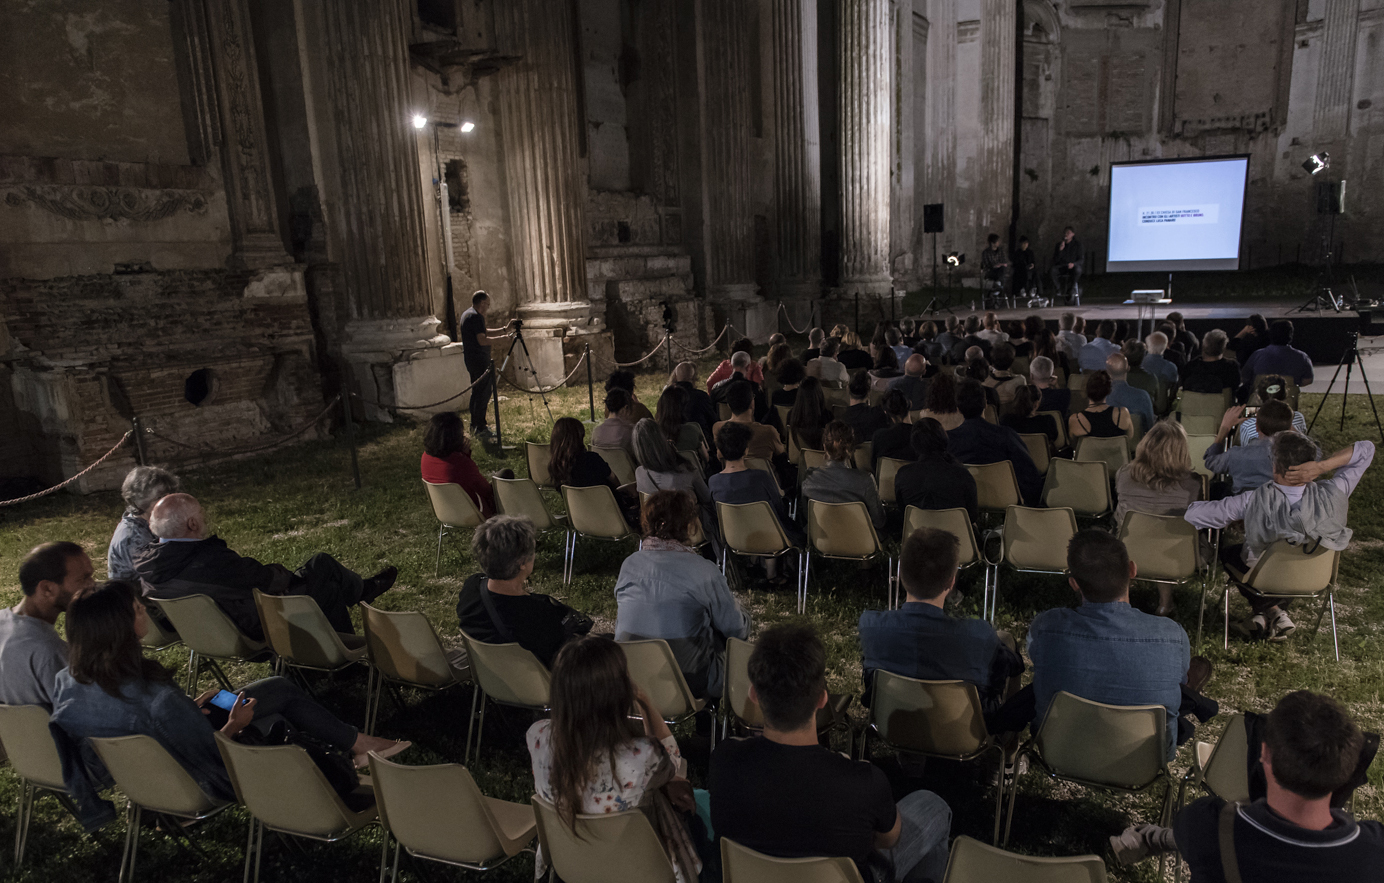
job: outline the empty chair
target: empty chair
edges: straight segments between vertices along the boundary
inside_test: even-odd
[[[606,485],[597,485],[589,487],[575,487],[564,485],[560,490],[568,510],[569,527],[564,558],[564,584],[570,583],[574,572],[576,544],[578,536],[607,541],[637,540],[638,536],[629,527],[614,496],[614,492]]]
[[[1094,517],[1109,515],[1112,509],[1111,490],[1108,468],[1103,461],[1075,461],[1056,457],[1051,463],[1042,494],[1043,505],[1054,508],[1062,507],[1071,508],[1076,515]]]
[[[1077,440],[1074,459],[1078,461],[1093,462],[1102,462],[1106,464],[1108,475],[1113,476],[1130,460],[1129,449],[1129,440],[1125,437],[1101,438],[1090,436],[1085,436]]]
[[[35,800],[43,792],[52,793],[75,816],[77,812],[64,783],[60,758],[49,728],[50,712],[39,706],[20,706],[0,705],[0,740],[12,768],[19,778],[19,796],[16,817],[16,833],[14,866],[17,870],[22,864]]]
[[[863,883],[859,870],[851,859],[843,857],[786,858],[769,856],[750,849],[728,838],[721,838],[721,850],[724,883]]]
[[[1071,883],[1107,883],[1106,866],[1100,857],[1093,855],[1066,857],[1043,857],[1023,855],[986,845],[962,834],[953,843],[946,874],[943,883]]]
[[[217,732],[215,737],[238,800],[251,816],[246,854],[246,879],[258,883],[265,829],[304,838],[329,842],[337,841],[377,822],[377,813],[368,792],[362,793],[362,803],[369,802],[368,808],[358,811],[346,805],[303,747],[296,745],[255,746],[238,743]]]
[[[1068,543],[1078,530],[1074,513],[1068,508],[1044,509],[1019,506],[1010,506],[1006,513],[1003,538],[1003,562],[1016,571],[1060,575],[1065,574],[1067,566],[1066,557]],[[998,576],[992,597],[989,617],[993,622],[998,598]]]
[[[482,795],[469,771],[460,764],[406,766],[383,760],[371,753],[369,764],[379,817],[387,832],[385,850],[392,835],[395,845],[390,880],[398,880],[399,851],[406,850],[410,856],[478,871],[491,870],[521,852],[530,851],[537,832],[533,808],[528,804],[514,803]]]
[[[550,445],[545,443],[530,442],[525,442],[525,451],[530,480],[540,487],[556,489],[549,470],[549,465],[551,460]]]
[[[1118,532],[1138,570],[1135,580],[1152,583],[1160,587],[1161,596],[1166,591],[1169,597],[1172,588],[1204,575],[1205,566],[1201,553],[1201,538],[1197,529],[1180,516],[1162,516],[1132,511],[1127,513]],[[1200,647],[1202,631],[1201,622],[1205,609],[1205,585],[1203,581],[1197,643]],[[1160,596],[1160,610],[1165,605]]]
[[[676,659],[667,641],[662,638],[620,642],[619,646],[625,653],[630,677],[634,684],[644,691],[667,723],[676,724],[705,707],[707,700],[694,697],[678,665]]]
[[[308,595],[267,595],[256,589],[253,593],[268,644],[278,658],[280,668],[284,667],[333,672],[357,663],[368,665],[367,650],[364,639],[355,635],[336,632],[315,600]]]
[[[211,671],[217,682],[224,689],[235,692],[220,666],[220,662],[268,661],[270,655],[266,643],[247,637],[210,597],[198,593],[177,598],[152,600],[176,628],[191,652],[185,689],[189,695],[196,695],[198,682],[203,671]]]
[[[1051,456],[1051,442],[1046,434],[1038,433],[1023,433],[1018,435],[1027,448],[1036,468],[1041,475],[1047,473]]]
[[[772,506],[765,500],[744,504],[716,503],[717,518],[724,544],[721,565],[724,574],[729,553],[749,557],[776,559],[796,549],[787,536]],[[800,559],[804,551],[799,549]]]
[[[618,482],[622,485],[635,483],[635,465],[626,450],[619,447],[593,446],[592,450],[601,456],[610,467]]]
[[[798,611],[805,614],[807,590],[812,550],[825,558],[863,561],[885,556],[887,568],[887,604],[893,595],[893,559],[886,555],[876,532],[865,503],[858,501],[843,503],[825,503],[807,498],[805,502],[809,544],[805,557],[799,597]]]
[[[443,539],[449,531],[461,529],[473,529],[485,520],[469,494],[459,485],[448,483],[438,483],[424,482],[434,514],[439,523],[435,576],[440,574],[440,562]]]
[[[380,701],[387,686],[399,685],[432,691],[444,690],[470,681],[470,669],[463,651],[446,651],[431,624],[423,613],[408,611],[383,611],[362,602],[361,608],[365,642],[374,677],[373,690],[367,689],[366,734],[373,734],[378,716]],[[394,698],[399,703],[397,692]]]
[[[883,457],[879,460],[876,476],[876,480],[881,502],[887,504],[896,504],[895,479],[898,472],[903,466],[908,465],[911,461],[897,458]]]
[[[966,464],[967,468],[976,480],[978,505],[982,515],[1002,513],[1010,506],[1022,504],[1022,499],[1012,462],[1006,460],[990,464]]]
[[[597,815],[577,814],[574,819],[575,831],[567,827],[552,804],[536,794],[530,798],[535,811],[539,841],[551,867],[565,883],[676,883],[673,868],[647,816],[639,809]]]
[[[516,643],[490,644],[476,640],[462,631],[461,636],[471,667],[471,675],[478,689],[473,694],[466,749],[464,759],[470,762],[473,733],[478,759],[483,735],[486,699],[502,704],[545,712],[549,706],[550,674],[532,653]]]
[[[779,420],[779,424],[782,429],[781,436],[787,433],[788,421],[789,414],[791,410],[791,406],[783,405],[776,405],[775,410]]]
[[[1230,595],[1232,584],[1241,586],[1266,599],[1292,600],[1323,599],[1313,632],[1315,638],[1325,611],[1330,610],[1335,656],[1339,662],[1339,646],[1334,605],[1334,588],[1337,577],[1340,553],[1319,545],[1309,553],[1304,546],[1295,546],[1282,539],[1273,543],[1246,573],[1229,566],[1225,568],[1228,579],[1225,602],[1225,645],[1228,649]]]
[[[548,509],[540,491],[541,484],[533,479],[520,478],[510,479],[495,477],[491,480],[495,491],[496,507],[500,513],[510,515],[521,515],[529,518],[533,523],[537,533],[565,529],[565,517],[553,515]]]
[[[116,785],[128,798],[129,808],[126,838],[118,880],[134,880],[143,811],[190,820],[201,820],[214,814],[231,804],[213,798],[204,793],[193,779],[155,738],[145,735],[131,735],[114,738],[91,738],[89,742]]]

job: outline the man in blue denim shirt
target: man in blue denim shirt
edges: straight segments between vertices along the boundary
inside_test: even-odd
[[[1187,633],[1173,620],[1138,611],[1129,604],[1128,585],[1137,572],[1122,542],[1105,531],[1089,529],[1078,532],[1069,543],[1067,557],[1070,584],[1083,600],[1079,608],[1046,610],[1033,619],[1028,635],[1028,653],[1034,667],[1033,687],[1038,723],[1042,720],[1054,695],[1061,690],[1085,699],[1118,706],[1162,704],[1168,711],[1168,759],[1175,757],[1177,746],[1192,736],[1193,727],[1181,719],[1183,713],[1192,713],[1204,721],[1219,711],[1215,703],[1197,693],[1210,677],[1210,663],[1199,657],[1193,665]]]

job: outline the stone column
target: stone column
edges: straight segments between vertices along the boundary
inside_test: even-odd
[[[890,0],[839,0],[839,31],[842,219],[841,281],[844,294],[889,295],[893,289],[889,263],[890,227],[890,126],[892,105],[890,67]]]
[[[977,218],[985,233],[998,232],[1003,243],[1010,218],[1010,207],[1012,200],[1012,169],[1014,138],[1014,77],[1016,25],[1016,6],[1012,0],[983,0],[981,23],[981,90],[980,173],[977,179]]]
[[[585,283],[586,242],[583,218],[584,186],[581,176],[572,4],[545,0],[506,0],[495,5],[496,31],[503,50],[521,57],[501,70],[499,77],[501,135],[504,143],[512,230],[516,297],[538,382],[549,385],[565,376],[562,339],[569,332],[593,329]],[[521,372],[532,383],[533,374]]]
[[[816,3],[811,0],[773,0],[772,22],[775,110],[775,199],[777,211],[778,278],[779,292],[796,325],[808,320],[811,314],[810,300],[821,294],[821,183],[819,116],[818,112]]]
[[[1317,79],[1314,118],[1314,135],[1322,140],[1337,141],[1345,138],[1349,130],[1350,110],[1359,27],[1360,0],[1333,0],[1325,5],[1320,47],[1320,58]]]

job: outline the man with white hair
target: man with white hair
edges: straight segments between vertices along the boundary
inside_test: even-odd
[[[1168,336],[1163,331],[1154,331],[1145,340],[1147,351],[1142,363],[1143,369],[1158,378],[1169,390],[1173,390],[1177,386],[1179,375],[1177,367],[1163,356],[1169,344]]]
[[[1181,382],[1184,390],[1201,393],[1216,394],[1225,389],[1235,389],[1240,384],[1240,369],[1235,360],[1225,358],[1224,354],[1228,345],[1228,335],[1222,329],[1213,329],[1201,339],[1201,357],[1189,361],[1181,374]]]
[[[149,529],[147,518],[150,509],[161,498],[179,490],[179,478],[164,468],[150,466],[137,466],[128,473],[122,484],[121,493],[127,507],[114,532],[108,548],[107,571],[109,579],[134,579],[133,555],[156,539]]]
[[[1138,415],[1142,421],[1142,431],[1147,432],[1155,422],[1153,400],[1146,391],[1130,385],[1128,381],[1130,367],[1127,357],[1118,351],[1106,358],[1105,367],[1112,379],[1112,391],[1107,397],[1106,401],[1110,406],[1126,408],[1133,415]]]
[[[1059,411],[1064,422],[1067,418],[1071,402],[1071,390],[1057,385],[1055,374],[1055,367],[1051,359],[1045,356],[1037,356],[1030,362],[1030,382],[1041,391],[1040,411]]]
[[[223,539],[208,534],[206,518],[200,503],[189,494],[175,493],[158,500],[151,512],[148,524],[159,541],[143,548],[134,558],[134,570],[143,584],[145,597],[169,599],[201,594],[209,596],[246,636],[262,641],[263,631],[253,597],[254,588],[271,595],[307,595],[315,599],[336,632],[354,634],[350,613],[357,603],[372,601],[393,586],[398,570],[390,565],[369,578],[363,578],[325,553],[317,553],[295,572],[280,564],[264,564],[231,551]]]
[[[1057,342],[1070,361],[1076,363],[1080,349],[1086,345],[1088,341],[1085,335],[1074,330],[1077,318],[1073,312],[1064,312],[1061,316],[1059,322],[1060,329],[1057,335]]]
[[[768,400],[760,384],[750,378],[750,369],[757,366],[748,352],[742,350],[734,352],[730,360],[731,374],[727,378],[716,383],[710,391],[710,398],[714,404],[728,403],[728,394],[736,382],[749,382],[753,389],[753,413],[755,421],[763,423],[769,420],[774,426],[778,423],[776,413],[772,413],[768,405]]]

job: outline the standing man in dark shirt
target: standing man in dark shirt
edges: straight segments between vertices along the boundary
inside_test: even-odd
[[[1074,296],[1079,294],[1079,282],[1083,269],[1084,250],[1082,244],[1077,239],[1073,228],[1069,226],[1064,229],[1063,239],[1056,245],[1053,255],[1051,274],[1056,294],[1064,295],[1063,278],[1070,279],[1071,289],[1065,293],[1067,304],[1072,304]]]
[[[825,648],[810,624],[789,622],[769,629],[761,635],[748,663],[752,699],[760,705],[765,723],[762,736],[722,741],[713,752],[710,769],[711,817],[715,832],[757,852],[784,857],[848,857],[854,861],[865,879],[874,879],[868,866],[873,853],[884,852],[893,866],[896,881],[941,880],[945,872],[951,813],[944,801],[932,792],[919,789],[895,804],[888,779],[879,767],[850,759],[818,744],[815,712],[826,705]]]
[[[505,335],[491,335],[486,325],[485,317],[490,307],[490,296],[483,290],[478,290],[472,296],[472,307],[463,313],[460,322],[460,333],[465,363],[473,387],[470,396],[470,407],[471,431],[473,435],[486,436],[490,435],[486,422],[486,412],[493,389],[494,377],[486,374],[491,365],[491,344],[505,340]]]

